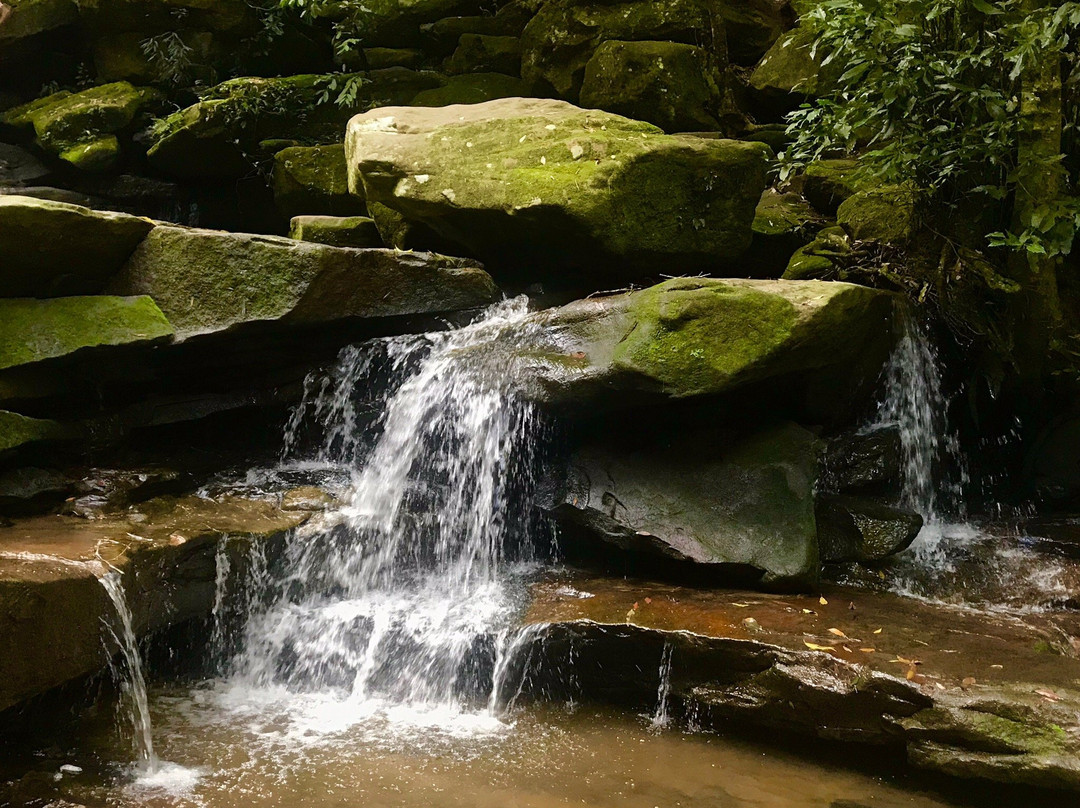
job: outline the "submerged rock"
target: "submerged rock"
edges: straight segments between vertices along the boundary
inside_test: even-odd
[[[624,279],[669,266],[685,272],[735,259],[748,247],[755,207],[764,187],[768,148],[760,144],[667,136],[654,126],[552,100],[509,98],[481,104],[433,109],[390,107],[372,110],[350,121],[346,146],[352,188],[363,189],[367,199],[397,211],[408,221],[419,223],[502,272],[531,265],[563,268],[563,284],[578,282],[572,274]]]
[[[624,552],[707,566],[711,577],[721,581],[725,573],[758,576],[765,587],[807,589],[816,585],[819,567],[813,492],[817,467],[817,440],[812,434],[792,423],[744,436],[727,432],[689,433],[674,439],[649,442],[627,438],[614,446],[588,446],[575,453],[565,491],[553,514],[568,527],[563,549],[570,554],[588,549],[573,546],[574,539],[605,542]]]
[[[722,394],[768,380],[805,380],[815,395],[837,407],[876,380],[890,350],[893,295],[860,286],[838,283],[692,278],[677,278],[638,292],[581,300],[541,314],[541,335],[537,349],[520,360],[528,394],[546,403],[617,407]]]
[[[78,205],[14,195],[0,195],[0,296],[46,297],[95,293],[101,291],[110,276],[116,273],[153,226],[151,221],[124,214],[94,211]]]
[[[101,347],[133,346],[146,347],[166,342],[173,336],[173,328],[152,299],[148,297],[87,296],[36,300],[23,298],[15,299],[0,299],[0,371],[69,355],[82,350]]]
[[[575,699],[601,699],[641,710],[655,708],[661,656],[668,658],[669,711],[691,717],[699,727],[722,729],[734,723],[755,726],[787,738],[815,738],[819,744],[857,744],[906,753],[910,765],[958,777],[1080,791],[1080,695],[1075,686],[1076,650],[1050,655],[1039,649],[1080,638],[1080,621],[1074,613],[1013,615],[948,608],[940,604],[847,588],[826,589],[823,598],[773,595],[672,586],[648,580],[620,580],[570,573],[536,585],[525,623],[535,627],[532,642],[516,656],[525,689],[552,697],[572,672]],[[576,660],[571,673],[564,666],[567,658]]]
[[[284,324],[309,324],[354,317],[386,317],[450,311],[487,305],[499,297],[495,284],[479,265],[468,261],[427,254],[401,254],[390,250],[337,248],[276,237],[160,226],[142,243],[110,288],[118,294],[148,294],[162,309],[181,339],[246,323],[280,321]]]

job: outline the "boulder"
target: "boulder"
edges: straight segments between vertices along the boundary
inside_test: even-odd
[[[290,221],[290,238],[337,247],[371,248],[384,246],[374,219],[367,217],[297,216]]]
[[[75,437],[76,431],[67,425],[51,420],[28,417],[17,413],[0,410],[0,454],[15,450],[28,445],[51,441],[65,440]]]
[[[172,327],[150,297],[87,296],[37,300],[24,298],[0,300],[0,370],[27,365],[49,359],[70,355],[82,350],[102,346],[148,346],[168,341],[173,333]]]
[[[170,176],[187,179],[233,179],[250,172],[260,141],[282,138],[329,144],[341,141],[342,129],[353,114],[376,103],[408,103],[421,90],[441,86],[443,79],[436,74],[410,71],[402,67],[364,73],[290,76],[279,78],[235,78],[206,91],[198,103],[165,117],[154,128],[147,157],[153,167]],[[358,91],[343,105],[338,103],[342,89],[353,85]]]
[[[920,193],[913,189],[895,184],[856,193],[840,204],[837,213],[837,222],[856,241],[873,241],[900,246],[910,242],[920,226],[919,211]]]
[[[763,95],[768,102],[779,105],[783,109],[790,109],[806,98],[822,95],[840,77],[836,67],[822,68],[823,55],[814,51],[815,34],[807,28],[796,28],[777,39],[755,68],[750,78],[751,87]]]
[[[63,91],[12,109],[0,115],[0,123],[13,128],[32,130],[39,146],[78,168],[89,171],[104,171],[113,168],[119,159],[121,146],[115,134],[129,129],[142,111],[160,100],[160,93],[150,88],[138,88],[126,82],[117,82],[74,93]]]
[[[615,408],[728,394],[767,382],[802,388],[809,401],[819,396],[837,411],[875,383],[890,351],[893,295],[861,286],[839,283],[697,278],[676,278],[642,291],[586,299],[538,314],[538,334],[531,349],[518,360],[526,394],[544,403],[594,409]]]
[[[830,280],[842,276],[841,268],[852,247],[850,238],[843,228],[834,226],[820,230],[813,241],[799,248],[793,253],[783,274],[783,279],[795,281],[814,280]]]
[[[648,0],[595,0],[551,0],[542,6],[525,28],[522,37],[522,77],[540,88],[545,88],[570,101],[578,100],[587,65],[597,48],[607,40],[659,40],[699,45],[726,61],[726,42],[724,38],[723,0],[673,0],[659,4]]]
[[[866,181],[859,176],[859,165],[857,160],[848,158],[813,161],[807,166],[801,179],[803,195],[818,211],[827,216],[833,216],[841,203],[863,188]]]
[[[0,296],[45,297],[96,293],[103,288],[108,278],[119,270],[138,244],[154,226],[149,220],[123,214],[94,211],[81,206],[15,195],[0,195]]]
[[[498,99],[529,95],[526,83],[517,77],[496,73],[471,73],[449,77],[443,86],[419,92],[411,101],[412,106],[433,107],[442,107],[457,104],[477,104]]]
[[[520,37],[526,25],[533,15],[535,9],[530,7],[529,3],[518,0],[513,0],[499,8],[494,15],[488,14],[469,16],[444,18],[435,22],[422,25],[421,30],[425,38],[424,49],[441,57],[449,56],[458,45],[462,35],[475,34],[491,36]]]
[[[784,424],[746,436],[735,433],[687,433],[655,445],[628,438],[615,447],[587,447],[574,454],[565,492],[553,513],[569,530],[562,543],[564,551],[574,554],[574,535],[605,542],[625,552],[709,567],[717,580],[734,571],[744,575],[749,568],[765,587],[807,589],[816,585],[819,567],[813,491],[817,466],[817,440],[811,433],[793,424]]]
[[[444,69],[451,74],[487,72],[507,74],[516,76],[520,74],[521,62],[520,38],[509,36],[494,36],[478,34],[463,34],[453,54],[444,64]]]
[[[0,514],[8,516],[12,515],[44,512],[54,507],[74,492],[75,481],[66,475],[53,469],[46,469],[29,466],[10,470],[0,473]]]
[[[363,4],[349,8],[346,4],[328,4],[320,15],[340,17],[339,25],[365,44],[382,47],[422,47],[426,36],[421,26],[449,17],[476,15],[480,13],[482,4],[479,0],[369,0]],[[343,15],[341,6],[345,6]]]
[[[290,324],[308,324],[355,317],[386,317],[450,311],[486,305],[498,299],[498,291],[490,277],[473,262],[426,254],[400,254],[391,250],[335,248],[286,238],[160,226],[141,244],[110,288],[117,294],[145,294],[151,296],[174,325],[180,339],[247,323],[279,321]]]
[[[376,70],[397,67],[402,67],[412,69],[419,67],[424,61],[424,54],[421,50],[410,48],[365,48],[363,52],[366,69]]]
[[[907,549],[918,535],[923,525],[923,518],[919,514],[864,497],[840,496],[833,495],[820,497],[816,510],[816,517],[821,561],[829,563],[855,562],[870,563],[882,561]]]
[[[344,148],[342,144],[321,146],[285,148],[275,154],[272,181],[275,204],[285,218],[308,214],[332,216],[362,215],[367,212],[363,197],[350,194]]]
[[[0,53],[23,41],[43,33],[76,23],[79,18],[79,10],[75,0],[6,0],[6,4],[12,8],[12,15],[0,28]]]
[[[763,193],[756,209],[753,225],[753,242],[747,261],[753,265],[754,275],[760,277],[778,277],[783,274],[796,251],[811,242],[815,233],[825,221],[800,195],[792,193],[781,193],[771,188]]]
[[[865,432],[860,431],[837,436],[829,440],[823,459],[821,486],[823,491],[883,495],[898,495],[902,462],[902,453],[900,436],[898,427],[884,427]]]
[[[584,107],[601,109],[631,118],[650,122],[669,132],[690,131],[724,131],[730,135],[738,133],[746,122],[727,92],[725,75],[712,53],[703,48],[681,43],[648,41],[632,42],[609,40],[600,45],[586,65],[579,101]]]
[[[562,272],[558,283],[581,286],[580,274],[621,281],[663,268],[687,272],[735,260],[749,245],[754,209],[764,188],[769,149],[760,144],[668,136],[653,125],[552,100],[509,98],[480,104],[432,109],[383,107],[355,117],[349,124],[346,148],[351,188],[362,189],[368,199],[399,212],[406,220],[424,225],[497,271],[520,272],[531,266]]]
[[[0,189],[32,185],[47,179],[51,172],[31,153],[17,146],[5,143],[0,143]]]

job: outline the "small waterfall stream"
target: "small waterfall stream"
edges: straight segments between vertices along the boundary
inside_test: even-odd
[[[447,332],[382,340],[374,345],[345,349],[330,376],[312,380],[287,429],[286,450],[295,456],[303,427],[313,419],[324,435],[315,460],[345,469],[350,482],[339,509],[328,515],[320,532],[298,534],[289,546],[283,570],[273,582],[267,605],[249,616],[240,653],[232,662],[230,681],[234,694],[261,700],[280,693],[282,704],[316,703],[319,717],[301,720],[307,733],[348,726],[367,718],[437,724],[495,719],[500,658],[517,644],[504,638],[521,596],[513,572],[529,561],[531,550],[525,525],[533,452],[539,425],[533,410],[514,396],[502,365],[488,354],[498,340],[527,338],[525,298],[500,303],[473,325]],[[380,416],[364,433],[356,402],[369,396],[373,370],[387,368],[392,383]]]
[[[133,626],[132,615],[128,605],[120,573],[113,570],[98,579],[108,595],[119,619],[119,634],[109,627],[124,659],[127,675],[123,685],[129,704],[130,716],[133,728],[133,741],[137,767],[141,774],[154,775],[159,771],[160,764],[154,749],[151,721],[145,676]]]

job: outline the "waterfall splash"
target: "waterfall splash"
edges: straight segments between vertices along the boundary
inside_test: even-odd
[[[160,763],[154,750],[152,728],[146,684],[142,663],[133,627],[132,615],[128,605],[120,573],[114,569],[98,579],[110,598],[119,619],[119,635],[110,627],[113,637],[120,649],[128,675],[123,685],[129,704],[130,716],[134,732],[133,741],[137,766],[141,773],[153,775],[159,771]]]
[[[662,651],[659,669],[659,680],[657,694],[657,705],[650,723],[653,730],[658,731],[667,727],[671,719],[669,711],[671,665],[674,648],[671,642],[666,642]]]
[[[315,418],[324,436],[315,458],[345,468],[351,482],[339,510],[327,516],[318,535],[298,534],[289,545],[283,571],[276,577],[268,606],[249,617],[240,654],[233,660],[230,681],[234,702],[275,701],[289,712],[291,729],[301,736],[321,735],[369,720],[468,731],[498,723],[490,697],[500,650],[515,645],[495,641],[509,627],[522,595],[515,574],[530,557],[527,498],[531,488],[532,453],[537,445],[538,421],[531,407],[517,399],[496,351],[528,336],[526,299],[520,298],[492,307],[481,320],[465,328],[415,337],[394,338],[343,351],[330,377],[307,384],[307,394],[288,425],[286,448],[295,453],[305,419]],[[376,440],[364,434],[356,400],[369,398],[373,372],[381,367],[399,384],[386,395],[381,418],[368,422]]]

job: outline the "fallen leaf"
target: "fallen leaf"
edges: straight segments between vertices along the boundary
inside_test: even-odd
[[[939,682],[935,682],[935,687],[940,690],[946,690],[946,688],[943,684]]]
[[[626,617],[625,619],[629,622],[636,614],[636,612],[633,608],[626,613]]]
[[[829,628],[828,631],[829,633],[839,637],[847,639],[847,635],[841,630],[837,628]]]
[[[1052,691],[1045,689],[1036,689],[1034,692],[1049,701],[1055,702],[1060,701],[1060,697]]]
[[[804,645],[811,650],[818,651],[836,651],[835,647],[831,646],[824,646],[809,642],[804,640]]]
[[[632,611],[636,611],[637,610],[639,606],[638,602],[635,602],[632,607]]]
[[[855,611],[856,609],[854,602],[849,602],[848,610]]]
[[[746,608],[750,605],[747,603],[737,603],[733,602],[732,605],[739,608]]]
[[[881,634],[883,630],[882,628],[878,628],[872,632],[876,635]]]
[[[816,613],[815,611],[808,609],[804,608],[801,610],[803,614],[815,615]]]
[[[646,597],[644,600],[646,604],[651,604],[652,600],[651,597]]]
[[[841,646],[844,651],[848,653],[852,653],[851,649],[848,646],[844,645],[845,646]]]
[[[973,677],[966,677],[961,681],[961,686],[964,690],[974,686],[978,681]]]
[[[990,666],[993,669],[1003,669],[1003,665],[999,664],[994,664]]]
[[[916,671],[914,667],[910,667],[907,671],[905,676],[907,680],[913,680],[916,675]]]
[[[819,599],[819,604],[822,605],[828,605],[828,601],[827,600],[824,596],[820,596]]]
[[[873,648],[859,648],[860,652],[867,653],[875,653],[877,649]]]

